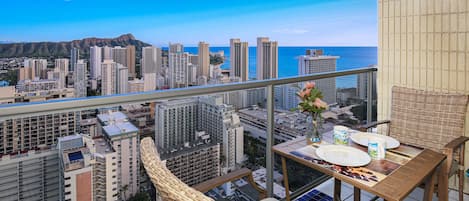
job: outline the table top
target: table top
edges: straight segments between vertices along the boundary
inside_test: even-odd
[[[383,198],[387,200],[402,200],[429,175],[431,174],[446,157],[445,155],[428,149],[422,149],[402,144],[398,148],[387,151],[385,159],[381,160],[372,160],[368,165],[361,167],[344,167],[330,164],[320,159],[315,154],[316,145],[307,145],[305,137],[299,137],[299,138],[276,145],[271,149],[276,153],[284,157],[295,161],[345,182]],[[326,143],[332,143],[332,131],[323,135],[323,141]],[[350,140],[349,145],[364,151],[368,148],[354,143]]]

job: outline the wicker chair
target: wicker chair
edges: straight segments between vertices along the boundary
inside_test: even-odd
[[[464,180],[464,155],[465,143],[469,138],[464,136],[464,129],[468,100],[468,96],[459,94],[440,93],[394,86],[392,90],[391,120],[377,122],[361,127],[361,131],[382,124],[389,124],[387,134],[397,139],[402,143],[415,146],[429,149],[444,153],[448,156],[440,171],[440,176],[448,178],[453,175],[458,174],[459,180],[459,200],[463,200]],[[448,189],[448,179],[445,179],[445,183],[439,184],[439,188],[445,188],[446,193]],[[449,194],[437,195],[441,198],[446,199]]]
[[[249,182],[255,189],[259,191],[261,198],[265,197],[265,191],[256,185],[252,177],[252,172],[245,168],[235,171],[223,176],[212,179],[197,185],[192,188],[184,183],[171,173],[161,161],[153,140],[148,137],[141,140],[140,153],[142,162],[147,173],[163,201],[214,201],[202,193],[214,188],[229,181],[233,181],[247,176]],[[269,198],[262,200],[265,201],[275,201],[275,199]]]

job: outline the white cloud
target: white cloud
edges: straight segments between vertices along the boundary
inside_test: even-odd
[[[309,30],[301,29],[291,29],[286,28],[282,29],[278,29],[273,31],[274,33],[289,34],[303,34],[309,32]]]

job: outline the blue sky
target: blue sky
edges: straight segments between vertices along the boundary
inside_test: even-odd
[[[114,37],[126,33],[132,33],[136,38],[158,46],[166,46],[168,42],[179,42],[191,47],[199,41],[206,41],[213,46],[228,45],[230,38],[240,38],[254,47],[257,36],[266,36],[278,41],[280,46],[377,46],[377,0],[219,0],[200,0],[196,1],[182,0],[23,0],[8,0],[1,2],[2,10],[0,14],[0,41],[64,41],[89,37]]]

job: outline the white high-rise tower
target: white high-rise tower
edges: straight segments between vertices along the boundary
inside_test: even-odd
[[[117,94],[121,94],[128,93],[128,82],[129,72],[129,68],[124,66],[120,64],[117,64],[117,73],[116,82],[117,86],[116,88],[117,90]]]
[[[87,89],[86,85],[87,81],[86,72],[86,62],[83,60],[78,60],[75,66],[74,77],[74,83],[75,93],[75,97],[86,97],[87,95]]]
[[[298,69],[299,75],[304,75],[316,73],[327,72],[332,72],[336,71],[336,60],[340,57],[336,56],[329,56],[323,55],[323,50],[307,50],[305,55],[300,56],[298,60]],[[321,90],[324,97],[324,101],[330,104],[336,103],[336,82],[335,78],[327,78],[325,79],[315,80],[316,86]]]
[[[102,48],[97,46],[94,46],[90,47],[90,64],[91,78],[96,80],[101,79],[101,72],[102,54]]]
[[[70,66],[69,72],[74,72],[75,66],[75,65],[78,61],[80,56],[80,52],[78,48],[72,47],[71,51],[70,52],[70,64],[69,68]]]
[[[160,73],[161,69],[162,60],[161,57],[161,49],[156,47],[150,46],[146,47],[142,47],[142,65],[141,74],[143,78],[143,74],[148,73]]]
[[[179,52],[174,53],[170,52],[169,55],[169,60],[170,82],[170,87],[172,88],[176,88],[187,87],[189,82],[189,64],[188,66],[189,60],[189,53]]]
[[[115,94],[117,90],[116,88],[115,79],[117,75],[117,63],[112,60],[104,60],[102,64],[101,65],[102,71],[101,94],[104,95],[110,95]]]

